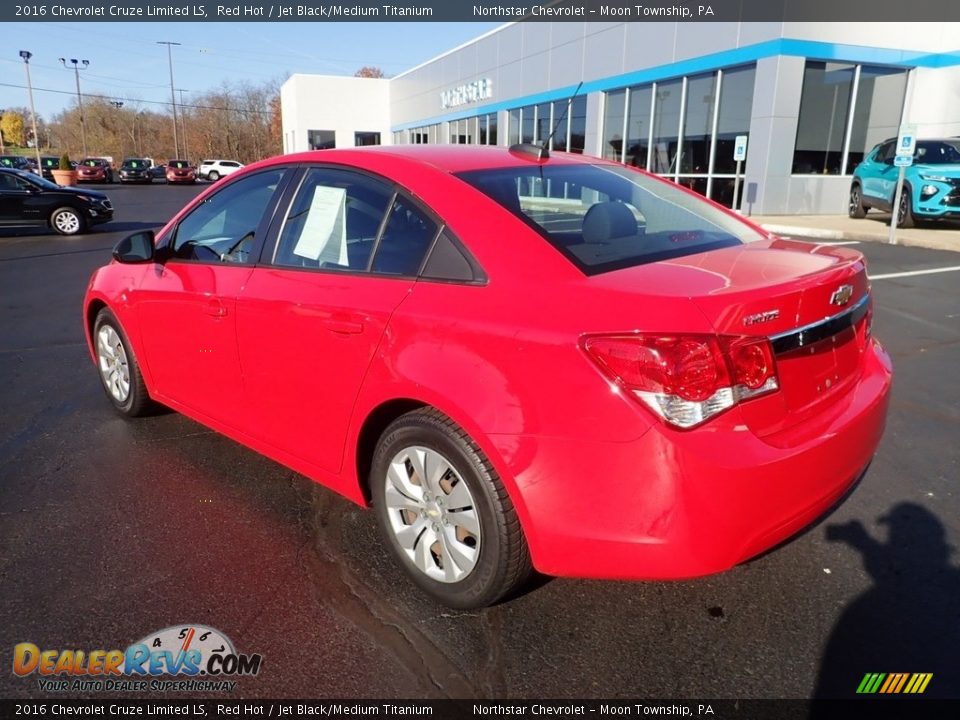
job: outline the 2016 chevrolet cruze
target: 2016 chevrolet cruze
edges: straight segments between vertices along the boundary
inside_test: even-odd
[[[681,578],[722,571],[769,548],[810,524],[846,493],[870,461],[883,432],[891,377],[891,361],[871,334],[871,297],[863,257],[853,250],[780,240],[683,188],[632,169],[582,156],[541,153],[532,147],[403,146],[287,155],[249,166],[201,194],[156,235],[141,232],[119,243],[112,263],[94,272],[83,312],[90,349],[108,398],[124,415],[140,415],[154,402],[169,406],[375,510],[387,545],[417,584],[447,604],[470,608],[492,603],[517,589],[533,568],[545,574],[610,578]]]

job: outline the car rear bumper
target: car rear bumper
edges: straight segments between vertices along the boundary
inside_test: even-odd
[[[673,579],[706,575],[726,570],[786,540],[826,513],[850,490],[868,465],[880,441],[885,424],[892,374],[889,357],[873,340],[859,382],[832,411],[828,424],[804,441],[795,443],[759,438],[746,428],[735,409],[696,431],[675,431],[659,424],[635,441],[622,443],[580,442],[564,438],[497,436],[491,438],[516,482],[524,525],[535,567],[550,575],[630,579]]]

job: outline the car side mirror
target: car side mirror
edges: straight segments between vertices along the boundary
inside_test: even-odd
[[[154,233],[151,229],[132,234],[121,240],[113,249],[112,256],[118,262],[127,264],[146,263],[154,259]]]

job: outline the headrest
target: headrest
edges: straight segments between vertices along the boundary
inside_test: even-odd
[[[623,202],[612,201],[594,204],[590,207],[584,217],[582,232],[584,243],[602,243],[614,238],[634,236],[638,231],[637,221],[631,210]]]

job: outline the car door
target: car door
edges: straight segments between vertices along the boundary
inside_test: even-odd
[[[894,142],[890,141],[881,145],[875,152],[868,156],[867,166],[863,171],[862,177],[863,183],[863,195],[875,204],[886,206],[890,204],[897,178],[898,170],[893,164]]]
[[[383,180],[343,169],[313,167],[306,170],[269,257],[264,259],[240,294],[237,311],[237,330],[240,355],[254,418],[253,426],[262,441],[331,473],[339,472],[348,424],[356,396],[390,318],[412,287],[421,263],[439,225]]]
[[[0,173],[0,223],[7,224],[22,224],[34,222],[39,222],[41,218],[39,204],[35,199],[36,191],[30,191],[35,186],[11,173]]]
[[[146,273],[135,299],[146,360],[157,392],[162,398],[236,429],[243,429],[246,405],[236,341],[236,297],[252,273],[286,168],[269,168],[234,181],[208,197],[185,216],[163,242],[159,250],[162,260]]]

